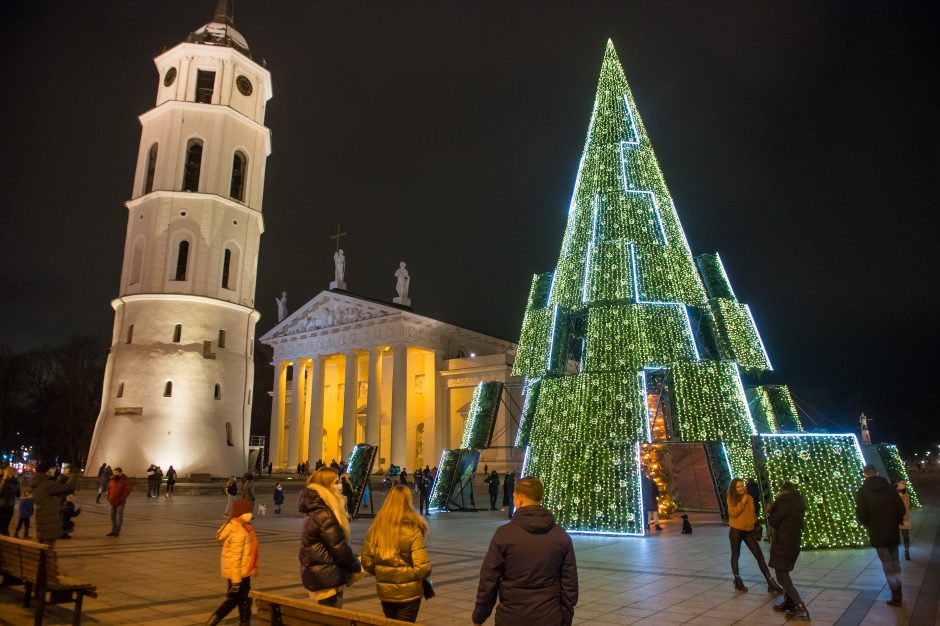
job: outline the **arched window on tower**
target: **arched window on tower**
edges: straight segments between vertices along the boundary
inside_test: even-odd
[[[177,261],[175,274],[173,280],[178,281],[186,281],[187,273],[189,250],[189,241],[184,239],[179,242],[178,247]]]
[[[224,254],[221,286],[226,289],[230,289],[230,273],[232,257],[232,252],[230,248],[225,248]]]
[[[240,151],[236,151],[233,158],[231,184],[230,189],[230,197],[239,201],[244,201],[245,184],[247,169],[247,157]]]
[[[144,193],[150,193],[153,189],[154,178],[158,152],[158,144],[154,142],[149,149],[145,183],[144,189]]]
[[[221,398],[221,385],[217,382],[214,387],[214,399],[216,400],[220,400]]]
[[[197,139],[190,139],[187,145],[182,191],[198,192],[203,145],[201,140]]]

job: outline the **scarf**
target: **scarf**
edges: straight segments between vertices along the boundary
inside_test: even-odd
[[[248,565],[248,576],[252,575],[258,571],[259,561],[259,542],[251,524],[245,521],[239,517],[231,518],[231,520],[242,525],[248,536],[251,543],[251,550],[252,556],[251,561]]]
[[[316,492],[325,502],[332,512],[342,528],[348,541],[350,535],[350,526],[348,514],[345,505],[345,497],[336,493],[332,490],[316,484],[310,484],[306,487]]]

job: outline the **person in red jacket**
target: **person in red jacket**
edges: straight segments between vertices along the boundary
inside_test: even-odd
[[[521,624],[537,624],[541,626],[571,626],[578,597],[578,578],[573,544],[567,533],[555,523],[553,515],[540,504],[544,489],[542,483],[536,478],[526,477],[515,482],[513,501],[516,509],[510,522],[499,527],[493,537],[481,568],[476,603],[472,615],[474,625],[481,625],[489,617],[498,598],[495,621],[496,625],[515,626]]]
[[[112,530],[106,535],[116,537],[120,535],[123,519],[123,515],[126,502],[131,490],[131,485],[129,480],[120,467],[114,468],[112,479],[109,481],[107,499],[111,506],[111,516]]]

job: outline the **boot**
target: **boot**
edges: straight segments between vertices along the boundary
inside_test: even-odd
[[[220,623],[221,619],[215,612],[209,618],[205,624],[205,626],[215,626]]]
[[[900,586],[896,591],[892,590],[892,596],[891,600],[887,601],[887,605],[894,607],[900,607],[902,604],[902,594]]]
[[[744,584],[740,576],[734,576],[734,587],[737,591],[746,592],[749,590]]]
[[[904,556],[905,556],[905,560],[909,561],[911,560],[909,550],[907,549],[905,549]]]
[[[775,579],[771,577],[767,581],[767,589],[768,593],[773,593],[775,594],[784,593],[784,590]]]
[[[787,620],[802,621],[811,621],[811,619],[805,604],[801,602],[801,603],[797,605],[791,610],[786,612],[785,616]]]
[[[797,605],[788,597],[786,595],[784,599],[781,603],[773,605],[773,611],[784,612],[791,611],[795,609]]]

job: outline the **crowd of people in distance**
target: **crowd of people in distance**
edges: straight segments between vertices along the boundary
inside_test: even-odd
[[[369,574],[375,579],[377,597],[385,616],[415,623],[423,600],[433,596],[432,567],[426,545],[428,503],[437,468],[416,470],[411,484],[403,467],[365,535],[361,555],[353,551],[350,527],[353,493],[344,462],[317,463],[313,472],[297,467],[306,480],[297,508],[303,516],[299,551],[300,581],[312,602],[342,609],[345,590]],[[536,477],[517,478],[511,471],[502,477],[484,465],[483,473],[490,497],[490,509],[496,511],[500,484],[510,521],[496,529],[483,559],[472,617],[473,624],[481,624],[495,611],[496,624],[519,624],[524,620],[570,626],[578,599],[578,580],[574,548],[570,537],[541,504],[543,486]],[[741,593],[749,591],[738,570],[742,543],[753,556],[765,580],[768,593],[782,594],[783,600],[772,607],[791,620],[810,620],[809,612],[791,577],[800,553],[806,506],[796,484],[784,482],[772,502],[763,502],[756,482],[733,478],[727,488],[726,501],[729,520],[730,561],[734,588]],[[36,540],[54,547],[58,540],[70,538],[82,509],[75,500],[76,476],[65,466],[40,462],[31,478],[22,480],[12,466],[0,470],[0,534],[9,535],[14,513],[18,520],[13,536],[29,539],[32,520]],[[256,511],[263,515],[265,503],[257,504],[255,477],[247,473],[240,482],[233,475],[225,482],[225,520],[215,535],[222,544],[221,575],[227,582],[226,596],[207,624],[217,624],[237,607],[242,625],[251,621],[250,581],[258,575],[261,546],[251,522]],[[862,486],[855,495],[856,518],[866,528],[892,593],[888,604],[897,607],[903,604],[899,545],[904,545],[904,559],[910,560],[910,495],[903,479],[893,485],[880,476],[875,466],[866,465]],[[111,509],[111,536],[119,537],[131,484],[121,468],[102,464],[98,471],[97,503],[104,494]],[[661,530],[656,511],[657,488],[649,476],[642,477],[647,528]],[[148,468],[148,498],[158,498],[164,475],[158,465]],[[285,501],[283,485],[275,481],[272,496],[275,514],[280,514]],[[769,560],[765,560],[760,541],[764,533],[761,523],[767,523],[770,542]],[[169,465],[165,497],[171,498],[177,472]],[[416,495],[420,506],[416,512],[413,503]]]

